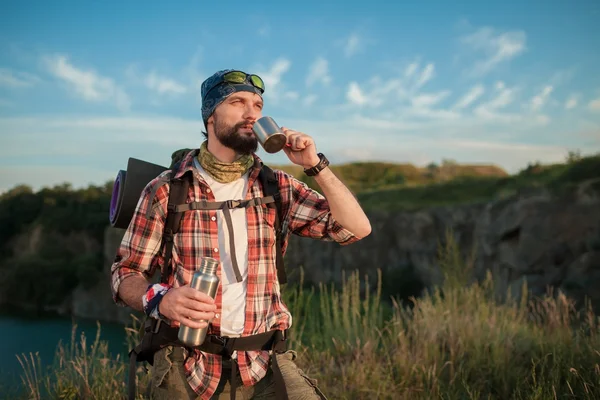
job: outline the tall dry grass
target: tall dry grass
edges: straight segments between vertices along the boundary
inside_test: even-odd
[[[462,256],[450,235],[440,250],[440,263],[444,278],[443,283],[406,306],[395,301],[390,305],[381,298],[381,273],[374,284],[354,273],[344,278],[342,287],[337,289],[330,285],[320,285],[311,289],[288,288],[285,295],[293,312],[292,347],[300,353],[299,365],[318,380],[320,387],[333,399],[600,399],[600,319],[589,306],[579,309],[561,293],[550,293],[542,298],[531,298],[524,287],[520,298],[512,298],[509,293],[500,300],[494,278],[489,274],[483,282],[471,282],[472,259]],[[39,360],[32,354],[19,356],[23,369],[22,379],[26,398],[96,399],[125,398],[127,361],[109,356],[107,345],[97,338],[90,346],[83,335],[77,343],[73,335],[69,348],[59,345],[54,368],[41,370]],[[126,329],[132,346],[139,330],[139,320]],[[142,392],[149,376],[140,364],[138,386]]]
[[[97,323],[98,328],[94,342],[90,343],[83,332],[77,341],[76,333],[77,325],[73,326],[70,342],[66,345],[61,342],[57,347],[54,362],[48,367],[44,367],[41,359],[37,353],[16,355],[23,370],[21,377],[23,387],[22,398],[39,400],[44,399],[100,399],[117,398],[115,394],[125,393],[126,387],[124,381],[127,365],[120,355],[112,356],[108,349],[108,342],[100,340],[101,324]]]
[[[590,305],[577,311],[572,301],[560,293],[538,298],[529,297],[525,286],[519,299],[511,297],[510,292],[500,298],[491,273],[483,282],[471,282],[473,259],[463,257],[450,235],[439,256],[444,283],[412,302],[411,307],[393,303],[391,318],[383,318],[381,298],[377,295],[366,297],[358,275],[352,274],[339,292],[321,285],[315,296],[321,300],[319,309],[303,310],[308,317],[302,333],[296,337],[295,345],[302,353],[301,366],[319,380],[321,386],[333,399],[557,399],[561,398],[600,399],[600,318],[594,314]]]

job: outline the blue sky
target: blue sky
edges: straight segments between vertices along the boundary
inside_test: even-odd
[[[130,2],[32,1],[28,2],[4,1],[0,7],[0,192],[23,182],[37,189],[65,182],[79,187],[111,181],[131,156],[168,166],[171,152],[183,147],[197,147],[202,142],[199,94],[201,81],[219,69],[234,68],[260,74],[267,83],[264,112],[282,125],[308,133],[333,163],[380,160],[424,165],[447,158],[466,163],[495,163],[514,173],[532,161],[561,162],[570,149],[590,154],[600,150],[600,2],[592,1],[482,1],[364,2],[293,2]],[[259,154],[268,164],[286,163],[284,154],[270,155],[261,150]]]

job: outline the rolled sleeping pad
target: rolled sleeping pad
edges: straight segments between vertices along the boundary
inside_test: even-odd
[[[125,229],[128,227],[143,190],[150,181],[169,168],[134,158],[129,158],[127,168],[127,170],[120,170],[117,175],[114,182],[110,205],[109,217],[110,223],[113,227]]]

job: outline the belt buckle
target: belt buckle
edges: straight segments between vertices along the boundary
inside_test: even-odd
[[[224,347],[226,346],[227,342],[228,339],[226,337],[215,335],[211,335],[210,337],[212,343],[220,345]]]
[[[226,359],[231,359],[231,354],[230,354],[227,346],[229,339],[228,337],[214,335],[212,336],[211,337],[211,342],[221,347],[219,354]]]

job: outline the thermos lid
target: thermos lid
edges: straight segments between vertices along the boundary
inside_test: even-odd
[[[210,257],[203,257],[201,261],[200,270],[205,273],[210,274],[215,274],[218,266],[219,264],[218,260],[215,259]]]

